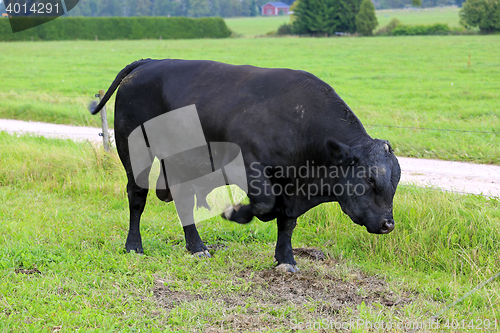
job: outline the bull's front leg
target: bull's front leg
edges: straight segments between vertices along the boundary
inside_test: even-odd
[[[181,192],[174,201],[178,215],[183,227],[186,244],[186,249],[191,252],[194,256],[201,257],[206,257],[210,258],[211,256],[207,248],[200,237],[196,227],[193,214],[194,204],[194,195],[192,191],[181,186]]]
[[[298,272],[299,270],[296,265],[296,262],[294,258],[292,246],[291,242],[293,231],[296,225],[296,219],[282,216],[277,218],[277,227],[278,231],[277,236],[277,242],[275,252],[275,258],[278,262],[277,268],[286,272]]]

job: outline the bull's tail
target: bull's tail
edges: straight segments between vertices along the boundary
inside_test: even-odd
[[[97,114],[104,106],[111,97],[120,84],[123,79],[134,70],[139,67],[151,61],[151,59],[143,59],[132,63],[127,66],[122,70],[119,73],[107,91],[102,99],[98,105],[96,101],[91,102],[89,106],[89,110],[92,115]]]

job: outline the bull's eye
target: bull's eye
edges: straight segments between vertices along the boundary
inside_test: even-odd
[[[366,178],[366,181],[369,185],[374,186],[375,182],[373,178]]]

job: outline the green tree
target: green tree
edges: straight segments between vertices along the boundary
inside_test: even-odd
[[[250,5],[250,16],[255,17],[253,16],[258,16],[259,12],[258,7],[255,1],[256,0],[251,0]]]
[[[119,16],[133,16],[135,15],[135,11],[137,7],[137,0],[122,0],[122,15]]]
[[[155,0],[153,5],[152,14],[154,16],[168,16],[172,14],[171,0]]]
[[[99,0],[86,0],[88,1],[83,1],[80,3],[71,11],[69,13],[74,16],[98,16],[99,12]]]
[[[333,0],[301,0],[296,7],[295,11],[294,31],[299,34],[306,34],[310,33],[315,34],[331,34],[336,31],[332,31],[334,23],[334,8],[332,5]]]
[[[220,0],[220,12],[222,17],[228,17],[241,16],[242,10],[242,1],[238,0]]]
[[[290,14],[290,21],[292,24],[295,19],[295,16],[294,16],[296,12],[296,9],[300,0],[296,0],[289,8],[289,12],[293,12],[294,13]]]
[[[356,29],[355,17],[359,10],[360,0],[300,0],[294,9],[293,26],[293,32],[299,34],[332,35],[336,32],[347,32],[354,33]]]
[[[358,32],[365,36],[373,36],[373,30],[377,27],[378,23],[375,12],[375,8],[371,0],[363,0],[360,6],[360,9],[356,17],[356,27]]]
[[[189,0],[189,3],[188,16],[194,17],[198,17],[209,16],[210,14],[210,10],[208,0]]]
[[[138,0],[136,5],[136,9],[134,15],[135,16],[149,16],[151,15],[152,5],[151,0]]]
[[[356,32],[356,16],[360,9],[360,5],[363,0],[339,0],[340,6],[338,10],[336,10],[336,16],[337,14],[336,20],[338,23],[335,31],[342,32],[347,32],[352,33]]]
[[[467,0],[463,3],[463,7],[460,11],[460,23],[467,28],[478,27],[484,33],[500,32],[500,0]]]
[[[120,16],[121,14],[121,10],[122,6],[120,0],[109,0],[105,1],[101,1],[101,3],[98,7],[98,16]],[[74,8],[76,9],[79,7],[77,6]]]

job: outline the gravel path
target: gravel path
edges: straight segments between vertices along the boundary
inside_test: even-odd
[[[419,186],[430,186],[437,187],[443,190],[464,193],[479,194],[500,197],[500,166],[475,164],[460,162],[456,162],[437,160],[398,157],[402,170],[402,177],[401,182],[404,184],[411,184]],[[47,137],[62,138],[66,138],[74,140],[89,140],[95,142],[102,142],[102,137],[98,136],[102,129],[96,128],[54,124],[13,120],[0,119],[0,131],[5,131],[11,133],[30,133]]]

